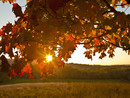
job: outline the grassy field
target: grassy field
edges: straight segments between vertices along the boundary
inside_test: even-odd
[[[75,64],[66,64],[64,68],[59,68],[56,72],[55,74],[49,76],[50,79],[82,79],[86,80],[84,79],[89,80],[126,80],[130,81],[130,65],[122,65],[108,66],[92,65]]]
[[[8,85],[0,86],[0,98],[17,98],[24,97],[29,98],[27,97],[36,98],[130,98],[130,84],[124,83],[89,83],[85,82],[73,83],[51,82],[49,83],[26,83],[18,84]]]
[[[0,74],[0,98],[130,98],[130,66],[105,66],[89,65],[69,64],[65,64],[67,65],[63,68],[59,68],[55,74],[51,75],[46,78],[42,79],[42,80],[37,78],[33,79],[28,79],[27,74],[21,77],[12,77],[12,81],[8,79],[4,73]]]
[[[44,83],[48,82],[48,83],[52,82],[56,82],[69,83],[78,83],[82,82],[93,83],[118,83],[122,84],[123,83],[130,84],[130,82],[125,80],[93,80],[79,79],[54,79],[44,78],[43,80],[39,79],[15,79],[7,81],[0,83],[0,86],[3,85],[15,84],[22,83]]]

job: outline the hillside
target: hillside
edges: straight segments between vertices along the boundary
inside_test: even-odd
[[[118,65],[108,66],[94,65],[80,64],[66,63],[64,67],[65,68],[58,68],[56,69],[56,73],[53,74],[48,76],[47,78],[52,79],[71,79],[82,80],[80,79],[85,80],[105,80],[103,79],[108,80],[109,79],[120,80],[126,80],[130,81],[130,65]],[[28,78],[28,75],[27,74],[23,74],[25,75],[19,78]],[[11,63],[14,61],[11,60],[7,60]],[[35,76],[38,77],[40,76]]]
[[[64,68],[59,68],[56,72],[56,73],[50,76],[49,77],[49,78],[58,79],[113,79],[126,80],[130,80],[130,66],[128,65],[122,65],[116,66],[118,65],[112,66],[105,66],[95,65],[91,65],[75,64],[66,64]]]

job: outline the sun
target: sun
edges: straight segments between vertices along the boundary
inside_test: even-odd
[[[51,55],[47,55],[46,58],[47,62],[53,61],[52,60],[52,56]]]

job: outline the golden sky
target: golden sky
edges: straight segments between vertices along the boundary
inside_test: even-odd
[[[97,54],[93,57],[93,60],[92,60],[85,58],[85,57],[84,53],[86,49],[82,47],[84,46],[82,45],[78,45],[77,49],[75,51],[72,55],[70,59],[67,61],[70,63],[76,63],[89,64],[93,64],[108,65],[118,65],[119,64],[120,65],[125,64],[129,64],[130,66],[130,55],[129,55],[124,51],[122,51],[122,49],[117,48],[114,53],[116,55],[112,58],[109,58],[108,54],[105,58],[101,59],[99,59],[99,56],[101,55]]]

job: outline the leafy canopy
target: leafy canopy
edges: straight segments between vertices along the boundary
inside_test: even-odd
[[[14,24],[8,23],[0,29],[0,34],[1,38],[0,43],[0,53],[1,55],[5,54],[9,54],[9,57],[14,59],[14,63],[12,66],[6,65],[2,65],[2,69],[6,69],[1,71],[8,73],[13,72],[10,74],[14,75],[17,74],[21,75],[25,72],[31,75],[34,69],[41,74],[42,77],[44,77],[55,72],[55,68],[59,67],[64,66],[64,61],[67,61],[76,48],[77,44],[83,44],[86,49],[85,55],[88,59],[92,59],[96,52],[100,53],[100,60],[108,54],[111,59],[114,55],[114,51],[117,47],[121,48],[129,54],[130,52],[130,15],[116,10],[116,6],[126,7],[130,5],[130,0],[27,0],[27,4],[25,5],[26,9],[23,13],[20,5],[14,2],[17,0],[0,0],[4,3],[9,1],[13,6],[12,10],[15,15],[18,19]],[[53,56],[53,61],[47,63],[45,55],[50,54]],[[1,61],[8,63],[5,59]],[[9,72],[7,68],[11,68]],[[37,64],[32,64],[33,61]],[[16,50],[14,54],[14,49]]]

